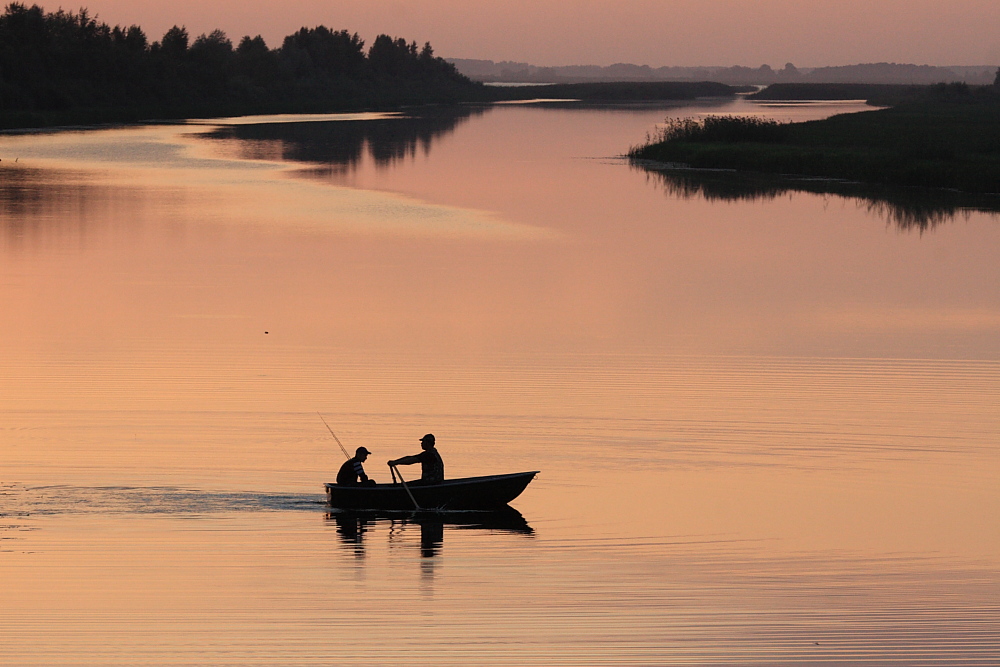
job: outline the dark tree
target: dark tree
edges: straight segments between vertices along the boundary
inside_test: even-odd
[[[186,55],[189,44],[189,36],[185,27],[179,27],[175,25],[166,32],[160,42],[160,47],[163,53],[169,57],[178,59]]]
[[[415,65],[418,57],[416,41],[409,44],[402,38],[394,39],[382,33],[375,40],[369,50],[368,57],[371,67],[378,75],[393,77],[401,76],[416,69]]]
[[[262,37],[242,37],[237,48],[220,29],[198,36],[192,43],[186,27],[173,25],[158,42],[150,44],[140,26],[108,26],[86,11],[46,13],[40,6],[11,3],[0,15],[0,127],[98,120],[383,108],[402,104],[483,99],[482,87],[459,74],[453,65],[435,56],[429,43],[418,51],[417,43],[380,34],[366,54],[364,41],[355,33],[323,27],[304,28],[285,38],[280,49],[269,49]]]
[[[364,49],[364,41],[356,34],[350,34],[347,30],[331,31],[325,27],[321,26],[313,29],[302,28],[297,32],[285,38],[281,49],[282,55],[290,60],[299,72],[312,69],[321,71],[329,75],[361,76],[366,68]]]

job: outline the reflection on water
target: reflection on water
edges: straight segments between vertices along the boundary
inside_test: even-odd
[[[0,239],[10,248],[56,243],[79,245],[84,238],[96,249],[110,249],[116,241],[128,243],[145,229],[183,233],[193,225],[231,225],[242,230],[291,226],[329,232],[336,227],[351,234],[414,235],[533,237],[540,233],[537,228],[511,223],[481,208],[449,206],[410,196],[331,186],[327,178],[287,178],[292,173],[308,177],[344,175],[361,162],[377,170],[429,149],[431,142],[454,130],[461,121],[481,112],[470,110],[432,113],[420,118],[382,115],[334,120],[324,118],[301,122],[262,118],[260,124],[219,122],[215,125],[134,126],[33,136],[0,136],[0,156],[20,155],[20,163],[0,163]],[[272,137],[268,139],[211,139],[216,131],[224,134]]]
[[[974,212],[997,214],[1000,210],[1000,196],[974,195],[944,189],[896,188],[867,185],[861,183],[821,179],[782,177],[714,170],[668,169],[655,163],[636,163],[634,168],[647,173],[671,196],[685,199],[702,198],[708,201],[769,201],[795,191],[826,195],[835,195],[858,202],[869,211],[896,225],[901,229],[923,231]]]
[[[85,239],[90,231],[99,228],[134,228],[143,210],[149,206],[153,198],[140,188],[114,188],[94,182],[83,173],[74,171],[0,166],[0,244],[14,249],[36,240],[47,245],[60,238],[79,240]],[[127,216],[118,213],[127,210]]]
[[[995,664],[1000,646],[1000,411],[1000,224],[981,214],[923,235],[894,233],[865,208],[812,194],[668,198],[615,156],[663,118],[662,110],[546,109],[521,104],[446,118],[375,118],[264,125],[265,120],[150,127],[0,138],[0,226],[21,243],[0,253],[0,664],[660,665],[665,664]],[[441,434],[451,472],[472,475],[531,466],[547,473],[516,505],[528,517],[340,514],[323,504],[322,486],[343,460],[315,415],[321,409],[348,446],[367,445],[382,460],[408,453],[417,434]],[[784,120],[833,113],[832,106],[762,108]],[[499,223],[545,231],[536,235],[500,234]],[[748,110],[739,100],[710,112]]]
[[[413,526],[419,527],[421,557],[429,558],[439,555],[444,541],[445,527],[456,530],[484,531],[532,536],[535,532],[520,512],[508,506],[501,510],[486,512],[383,512],[335,511],[326,513],[326,520],[336,524],[337,532],[343,546],[357,556],[363,556],[366,534],[387,527],[390,542],[408,533]]]
[[[3,219],[7,219],[7,214],[14,215],[22,215],[39,212],[46,201],[51,199],[51,195],[47,193],[39,186],[40,170],[34,170],[18,169],[0,166],[0,206],[5,214]]]
[[[467,538],[471,532],[484,532],[483,538],[506,534],[532,537],[534,532],[522,515],[512,507],[508,506],[501,510],[486,512],[402,512],[333,511],[326,513],[326,522],[335,525],[340,545],[345,553],[352,557],[356,568],[365,565],[370,549],[377,551],[386,549],[420,558],[417,564],[421,597],[434,597],[437,571],[445,551],[446,532],[462,530]],[[494,540],[481,542],[479,548],[485,550],[502,550],[504,545]],[[461,551],[469,546],[460,544],[455,547]]]
[[[398,161],[413,157],[420,153],[427,154],[435,141],[451,133],[462,123],[473,117],[481,115],[488,109],[483,107],[434,108],[413,114],[370,120],[360,120],[298,123],[292,122],[231,125],[219,127],[203,136],[218,141],[220,150],[241,159],[316,163],[326,166],[326,173],[346,172],[356,168],[367,152],[378,169],[385,169]]]

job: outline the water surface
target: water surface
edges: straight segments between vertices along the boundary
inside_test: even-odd
[[[862,198],[781,188],[765,197],[706,197],[630,167],[619,155],[668,116],[750,112],[801,120],[863,108],[852,104],[757,105],[742,101],[656,108],[514,105],[446,112],[262,118],[0,137],[0,547],[0,662],[7,664],[407,664],[419,665],[880,664],[996,664],[1000,646],[1000,220],[977,209],[908,226]],[[387,482],[385,460],[416,452],[423,433],[435,432],[450,476],[542,470],[515,505],[518,515],[484,521],[342,515],[323,506],[322,483],[333,478],[342,456],[315,412],[321,411],[347,446],[371,448],[368,473]]]

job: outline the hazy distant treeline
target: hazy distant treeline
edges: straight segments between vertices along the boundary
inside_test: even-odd
[[[765,65],[755,68],[739,66],[727,67],[654,67],[621,63],[608,66],[582,66],[541,67],[519,62],[466,59],[449,59],[462,73],[475,80],[490,82],[569,83],[600,81],[711,81],[735,85],[766,85],[774,83],[857,83],[880,84],[926,84],[958,82],[973,84],[992,84],[996,66],[950,67],[888,63],[863,64],[837,67],[799,68],[789,62],[779,69]]]
[[[191,39],[185,28],[175,26],[153,43],[139,26],[110,26],[95,19],[86,10],[46,12],[40,7],[13,3],[0,16],[0,121],[8,126],[24,124],[26,119],[128,120],[141,118],[277,112],[316,112],[474,98],[483,87],[460,74],[453,65],[434,55],[432,47],[380,34],[368,48],[358,35],[322,27],[304,28],[285,38],[279,48],[269,48],[261,37],[243,37],[236,46],[220,29]]]

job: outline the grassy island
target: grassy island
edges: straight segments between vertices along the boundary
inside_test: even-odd
[[[783,124],[754,117],[713,117],[672,121],[647,143],[632,149],[628,155],[637,162],[650,161],[700,169],[717,169],[851,181],[880,185],[951,189],[971,193],[1000,193],[1000,86],[970,87],[964,84],[943,84],[919,88],[909,87],[879,90],[880,97],[893,98],[895,105],[889,108],[835,116],[819,121]]]

